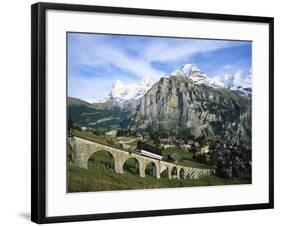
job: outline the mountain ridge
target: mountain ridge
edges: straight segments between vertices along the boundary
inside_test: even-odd
[[[213,79],[208,77],[199,67],[194,64],[187,64],[156,82],[148,79],[143,81],[127,85],[119,81],[116,82],[106,102],[90,104],[84,101],[78,101],[74,99],[70,99],[68,108],[71,116],[81,125],[94,129],[116,129],[140,131],[162,135],[166,133],[172,134],[176,136],[195,137],[207,137],[211,139],[222,139],[234,145],[251,145],[251,90],[244,90],[244,87],[239,86],[239,81],[230,85],[230,79],[224,79],[229,82],[228,86]],[[252,84],[249,80],[246,85]]]
[[[237,91],[239,95],[251,95],[251,79],[252,75],[250,70],[248,74],[244,74],[242,70],[240,70],[233,75],[225,74],[224,76],[220,76],[208,77],[196,64],[192,63],[193,64],[183,64],[180,68],[175,70],[165,77],[175,76],[179,76],[184,78],[193,80],[194,83],[200,85],[210,86],[214,88],[226,88],[235,91]],[[148,78],[145,78],[137,82],[125,84],[120,80],[116,80],[113,85],[108,97],[103,102],[109,101],[107,100],[113,101],[122,105],[131,101],[135,101],[140,99],[157,81],[152,80]]]

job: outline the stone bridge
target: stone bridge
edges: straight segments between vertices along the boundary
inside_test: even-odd
[[[154,165],[156,178],[160,178],[160,174],[167,169],[168,176],[169,179],[176,178],[180,179],[180,178],[184,179],[188,178],[192,179],[196,179],[207,176],[211,174],[211,169],[204,169],[194,168],[168,162],[147,157],[138,154],[132,153],[127,152],[116,148],[77,137],[70,137],[68,141],[72,149],[72,157],[74,164],[74,166],[87,169],[88,167],[88,161],[91,155],[96,152],[101,150],[109,152],[113,158],[114,162],[114,171],[117,173],[123,174],[123,167],[126,161],[131,158],[135,159],[137,163],[139,175],[141,177],[145,177],[145,169],[148,164],[151,163]]]

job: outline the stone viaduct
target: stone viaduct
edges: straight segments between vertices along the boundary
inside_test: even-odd
[[[101,150],[109,152],[113,158],[114,162],[114,171],[117,173],[123,174],[123,167],[125,163],[129,158],[133,158],[137,161],[138,165],[138,171],[140,177],[145,177],[145,169],[147,164],[152,163],[156,170],[155,174],[156,178],[160,178],[160,174],[167,169],[169,179],[176,178],[180,179],[181,178],[185,179],[188,178],[192,179],[196,179],[207,176],[211,174],[211,169],[204,169],[194,168],[168,162],[147,157],[138,154],[132,153],[127,152],[116,148],[77,137],[70,137],[68,141],[72,149],[72,157],[75,167],[78,167],[88,169],[88,160],[92,154],[96,152]],[[177,173],[171,173],[175,171]]]

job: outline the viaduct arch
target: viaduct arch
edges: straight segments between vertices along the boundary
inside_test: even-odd
[[[213,172],[209,169],[201,169],[184,166],[160,160],[158,160],[139,155],[134,153],[130,153],[122,150],[102,144],[91,141],[78,137],[70,137],[68,141],[73,151],[72,158],[75,167],[83,168],[88,169],[88,160],[92,154],[98,151],[103,150],[109,152],[113,158],[114,162],[114,170],[116,173],[123,174],[123,167],[125,163],[128,159],[133,158],[138,162],[138,169],[140,177],[145,177],[145,169],[148,164],[151,163],[155,166],[155,174],[156,178],[160,178],[160,175],[163,170],[168,170],[168,179],[177,178],[185,178],[196,179],[210,175]],[[174,170],[176,170],[176,174],[171,173]]]

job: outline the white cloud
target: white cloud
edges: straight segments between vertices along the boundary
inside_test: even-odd
[[[228,47],[230,44],[231,43],[226,41],[204,40],[180,40],[182,41],[170,42],[163,42],[165,41],[157,42],[153,42],[147,47],[143,51],[144,58],[150,62],[155,61],[174,61],[184,57],[190,57],[196,54],[201,53],[208,53],[219,49]],[[231,44],[233,47],[233,41]],[[239,45],[239,43],[236,44]]]
[[[120,69],[133,74],[141,79],[150,77],[156,79],[164,75],[164,72],[155,69],[151,66],[150,62],[140,57],[136,57],[130,56],[123,50],[115,46],[111,46],[110,43],[106,43],[100,40],[91,40],[84,39],[86,40],[81,40],[80,44],[81,48],[76,54],[80,56],[77,57],[81,64],[93,67],[94,66],[102,66],[106,67],[108,65],[114,66]],[[94,48],[90,47],[94,46]]]
[[[148,78],[156,80],[164,76],[167,72],[162,71],[153,67],[152,63],[156,61],[159,62],[171,62],[183,59],[187,60],[198,53],[207,54],[213,51],[235,45],[242,45],[238,42],[236,43],[224,41],[196,40],[184,40],[160,39],[143,43],[134,42],[129,45],[125,43],[123,47],[121,42],[118,43],[109,41],[103,38],[105,36],[79,35],[74,35],[75,39],[71,41],[71,47],[69,53],[71,60],[71,68],[69,76],[69,95],[93,102],[106,97],[111,89],[113,83],[116,78],[124,77],[123,82],[128,84],[133,81],[132,77],[136,77],[140,80]],[[120,72],[111,72],[104,76],[103,75],[86,77],[79,71],[83,66],[107,69],[114,67],[119,68]],[[239,83],[241,76],[237,73],[235,82]],[[134,51],[134,55],[127,49],[131,47]],[[226,65],[224,69],[229,69],[230,65]],[[231,79],[225,76],[223,80]],[[98,70],[94,72],[97,74]]]
[[[100,38],[92,38],[84,37],[79,40],[78,44],[79,46],[75,48],[77,52],[76,51],[77,58],[80,62],[80,64],[90,66],[101,66],[105,67],[109,65],[119,68],[125,72],[130,73],[140,78],[147,78],[158,79],[168,72],[155,69],[152,65],[152,62],[157,61],[157,62],[174,61],[184,58],[190,57],[198,53],[207,53],[230,46],[230,42],[225,41],[207,40],[171,40],[167,39],[148,42],[147,45],[136,46],[139,44],[134,43],[134,48],[140,50],[140,53],[133,56],[129,54],[120,46],[107,42]],[[232,41],[231,43],[232,47],[234,45]]]

